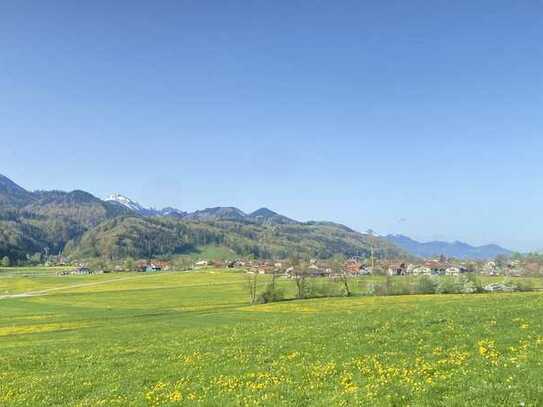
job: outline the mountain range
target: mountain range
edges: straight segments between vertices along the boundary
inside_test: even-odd
[[[384,237],[390,242],[401,248],[414,256],[426,258],[439,256],[443,255],[447,257],[451,257],[461,259],[466,259],[483,260],[492,259],[499,255],[510,256],[512,252],[504,248],[494,244],[479,246],[473,246],[463,242],[458,241],[452,242],[437,241],[423,242],[419,242],[403,235],[389,235]]]
[[[206,221],[221,220],[244,221],[254,222],[268,224],[296,224],[301,222],[299,222],[279,214],[267,208],[261,208],[251,213],[247,214],[235,207],[218,207],[208,208],[189,213],[175,208],[170,207],[158,210],[144,207],[137,202],[117,193],[113,193],[105,200],[108,202],[118,204],[142,216],[172,216],[180,219]]]
[[[182,218],[186,216],[187,212],[182,211],[178,209],[170,207],[164,208],[159,210],[151,208],[146,208],[141,205],[137,202],[125,196],[118,193],[113,193],[104,201],[122,206],[142,216],[173,216]]]
[[[70,192],[56,191],[28,191],[5,176],[0,176],[0,257],[6,256],[15,261],[23,261],[30,255],[61,252],[73,258],[101,257],[110,259],[160,257],[199,253],[210,247],[217,247],[232,257],[281,258],[296,256],[327,258],[337,254],[348,256],[368,256],[372,248],[377,257],[397,257],[406,256],[405,252],[383,238],[357,232],[343,225],[327,222],[299,222],[266,208],[262,208],[248,214],[234,207],[220,207],[204,209],[189,213],[173,208],[149,209],[120,194],[114,194],[106,200],[102,200],[87,192],[79,190]]]

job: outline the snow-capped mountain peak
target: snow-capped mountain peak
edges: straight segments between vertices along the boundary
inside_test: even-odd
[[[137,202],[125,196],[118,193],[112,193],[106,200],[106,201],[115,203],[123,206],[135,212],[140,215],[148,217],[151,216],[168,216],[180,218],[184,217],[187,213],[178,209],[169,207],[159,210],[151,208],[146,208],[141,205]]]
[[[117,193],[113,193],[105,200],[111,202],[115,202],[128,208],[132,210],[138,212],[142,212],[147,210],[138,203],[139,202],[134,201],[127,197]]]

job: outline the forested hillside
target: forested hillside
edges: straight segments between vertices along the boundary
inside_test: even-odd
[[[235,208],[214,208],[198,211],[180,218],[178,211],[175,216],[144,216],[114,202],[103,201],[84,191],[63,192],[59,191],[47,191],[29,192],[5,177],[0,177],[0,258],[6,256],[13,261],[21,261],[37,253],[57,253],[61,251],[73,258],[102,257],[112,259],[154,257],[193,253],[208,245],[224,246],[237,256],[250,256],[260,258],[284,258],[297,255],[325,258],[338,254],[349,256],[368,256],[372,245],[377,257],[396,257],[403,254],[401,250],[385,240],[356,232],[344,226],[328,222],[297,222],[267,209],[261,209],[247,216]]]
[[[66,247],[66,254],[78,257],[104,257],[114,259],[129,257],[136,258],[190,253],[210,244],[227,247],[240,256],[251,256],[263,258],[284,258],[295,255],[327,258],[337,254],[349,256],[365,256],[370,254],[370,245],[374,246],[376,255],[382,257],[397,257],[401,252],[392,245],[379,239],[348,230],[340,225],[317,223],[282,224],[274,225],[231,221],[227,220],[202,222],[180,220],[164,217],[157,218],[123,217],[105,222],[83,234],[81,238],[72,240]]]

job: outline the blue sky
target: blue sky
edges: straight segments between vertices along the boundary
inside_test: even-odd
[[[404,233],[419,239],[463,240],[475,244],[495,242],[517,250],[543,249],[542,131],[543,127],[543,2],[539,1],[253,1],[192,1],[143,2],[5,1],[0,3],[0,171],[28,189],[85,189],[101,197],[119,191],[149,207],[175,206],[186,210],[231,204],[249,212],[263,205],[300,220],[321,219],[341,222],[362,231],[371,228],[381,233]]]

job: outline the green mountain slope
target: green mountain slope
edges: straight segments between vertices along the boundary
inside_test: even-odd
[[[171,218],[122,217],[108,221],[85,233],[81,238],[71,241],[66,248],[66,253],[75,257],[90,257],[99,256],[109,258],[167,256],[178,254],[189,254],[211,244],[225,247],[239,256],[251,256],[265,258],[286,258],[294,255],[325,258],[338,254],[349,256],[368,256],[373,245],[376,255],[380,257],[397,257],[403,255],[402,251],[383,240],[351,231],[343,226],[329,223],[303,223],[283,225],[272,225],[244,223],[226,220],[205,222],[178,220]]]
[[[47,191],[29,192],[16,184],[4,176],[0,176],[0,257],[7,256],[14,260],[20,260],[37,252],[43,252],[56,253],[63,250],[65,246],[70,240],[78,238],[90,229],[109,219],[128,214],[129,210],[101,200],[88,193],[81,191],[66,192],[58,191]]]
[[[344,226],[328,222],[297,222],[267,209],[261,209],[247,216],[235,208],[211,208],[181,217],[165,216],[144,217],[117,203],[103,201],[84,191],[63,192],[59,191],[47,191],[29,192],[2,176],[0,183],[0,257],[7,256],[14,260],[20,260],[37,252],[55,253],[62,251],[75,258],[102,257],[116,259],[127,257],[139,258],[197,253],[202,249],[211,245],[224,248],[226,253],[241,256],[253,256],[259,258],[285,258],[293,255],[326,258],[336,254],[364,256],[369,254],[372,245],[377,256],[386,257],[396,257],[404,254],[401,250],[385,240],[358,233]]]

